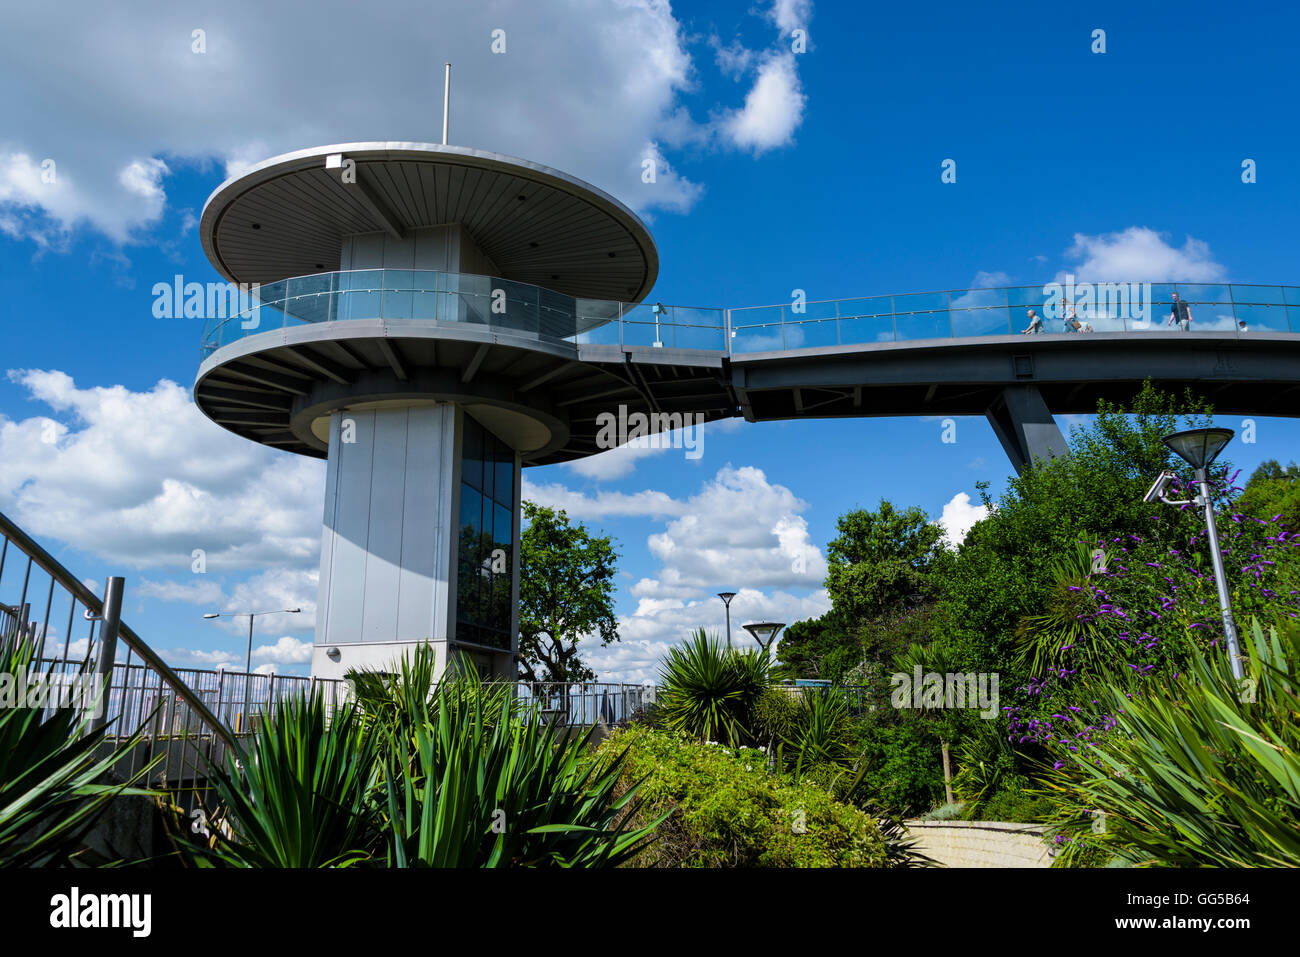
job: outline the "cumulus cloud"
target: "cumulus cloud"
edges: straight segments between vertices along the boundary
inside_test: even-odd
[[[82,221],[122,243],[158,222],[165,206],[165,176],[180,165],[217,163],[231,175],[272,154],[327,143],[361,140],[440,140],[442,62],[453,61],[451,142],[530,158],[585,178],[641,210],[689,208],[701,189],[665,165],[653,185],[640,182],[641,161],[671,123],[682,121],[680,95],[696,88],[690,46],[667,0],[622,0],[618,2],[499,0],[490,9],[377,0],[362,10],[348,0],[317,0],[308,18],[292,7],[237,0],[199,11],[157,0],[110,8],[87,0],[71,0],[58,8],[30,3],[6,12],[6,56],[0,63],[0,86],[24,90],[22,119],[0,131],[0,229],[48,245]],[[57,179],[41,180],[41,161],[55,160]],[[492,30],[504,30],[505,52],[492,52]],[[59,63],[58,79],[50,79],[49,63]],[[339,65],[337,54],[346,46],[347,64]]]
[[[989,510],[986,506],[973,504],[968,493],[960,492],[944,505],[940,517],[936,523],[943,528],[946,542],[952,547],[960,544],[975,524],[987,516]]]
[[[768,18],[775,24],[783,35],[788,35],[796,28],[806,28],[812,14],[812,0],[773,0],[772,4],[767,13]]]
[[[122,386],[81,388],[68,375],[54,370],[11,370],[8,378],[56,414],[15,420],[0,414],[0,507],[38,539],[51,537],[113,562],[139,568],[194,569],[198,550],[206,572],[274,566],[312,571],[318,561],[324,470],[322,462],[270,450],[229,433],[205,419],[180,385],[163,379],[148,391],[132,391]]]
[[[760,63],[754,83],[746,97],[743,107],[727,114],[721,122],[721,128],[732,144],[741,149],[759,153],[792,143],[794,132],[801,123],[807,98],[803,93],[794,54],[790,52],[768,54]]]
[[[803,514],[809,506],[784,486],[771,483],[760,468],[725,466],[690,496],[679,500],[656,490],[588,495],[555,484],[524,489],[524,496],[537,501],[541,491],[549,504],[562,505],[575,518],[599,518],[611,515],[642,516],[667,523],[646,539],[649,551],[659,564],[653,575],[637,579],[628,592],[638,600],[635,610],[619,619],[621,642],[609,648],[590,647],[585,652],[590,664],[606,679],[636,682],[655,679],[662,654],[699,626],[720,632],[724,622],[723,608],[715,593],[729,587],[738,591],[732,602],[733,639],[748,646],[754,642],[741,627],[747,621],[770,620],[789,622],[820,615],[830,607],[822,585],[827,569],[821,549],[811,541]]]
[[[1172,246],[1162,234],[1148,227],[1130,226],[1125,230],[1097,235],[1075,234],[1072,246],[1066,251],[1066,258],[1075,264],[1070,268],[1057,273],[1056,281],[1063,282],[1068,272],[1072,273],[1078,282],[1152,281],[1157,282],[1220,282],[1226,279],[1226,268],[1214,260],[1207,242],[1187,236],[1181,247]]]

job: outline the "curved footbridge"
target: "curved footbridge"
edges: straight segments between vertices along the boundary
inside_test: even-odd
[[[414,643],[433,643],[445,668],[454,649],[485,671],[511,678],[518,647],[519,469],[592,455],[607,447],[603,418],[643,415],[651,432],[739,415],[751,421],[824,417],[986,415],[1016,468],[1067,447],[1051,415],[1095,410],[1098,398],[1127,399],[1146,377],[1167,388],[1195,387],[1226,413],[1300,415],[1300,287],[1158,284],[978,289],[728,309],[673,306],[645,301],[658,276],[658,253],[646,225],[616,199],[566,174],[528,161],[461,147],[393,142],[328,146],[274,157],[220,186],[206,204],[199,229],[206,255],[226,280],[249,287],[246,308],[209,314],[194,393],[199,408],[217,424],[262,444],[328,460],[314,675],[337,678],[349,667],[378,666]],[[1175,292],[1191,306],[1190,332],[1166,324]],[[1060,295],[1077,314],[1082,331],[1070,331],[1057,312]],[[1029,308],[1044,314],[1045,323],[1024,335]]]
[[[840,300],[750,309],[706,309],[552,297],[548,309],[537,306],[547,290],[499,278],[427,271],[374,269],[321,274],[265,287],[256,326],[250,314],[211,324],[195,391],[200,406],[214,421],[252,439],[308,455],[326,456],[330,411],[409,396],[470,404],[503,427],[512,422],[525,465],[557,463],[599,452],[597,418],[620,408],[644,414],[652,430],[695,414],[705,421],[739,415],[750,421],[830,417],[986,415],[1016,469],[1065,447],[1052,415],[1094,412],[1099,398],[1123,402],[1148,377],[1165,389],[1195,388],[1224,413],[1300,416],[1300,332],[1300,288],[1233,285],[1192,287],[1193,332],[1166,326],[1171,287],[1156,287],[1167,299],[1145,304],[1154,317],[1136,321],[1095,310],[1082,313],[1096,332],[1012,332],[1030,301],[1042,312],[1043,285],[925,294],[930,310],[897,312],[911,296]],[[947,304],[975,294],[986,305],[951,310]]]

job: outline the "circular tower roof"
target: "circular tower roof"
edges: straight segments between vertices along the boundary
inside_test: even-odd
[[[658,256],[652,236],[638,216],[612,196],[565,173],[522,159],[461,147],[401,142],[370,142],[325,146],[284,154],[264,161],[219,186],[204,206],[199,228],[203,249],[215,267],[228,281],[263,284],[338,268],[343,236],[380,231],[397,234],[413,228],[460,223],[497,266],[502,278],[528,283],[576,297],[638,302],[651,290],[657,276]],[[326,169],[327,157],[337,154],[356,163],[356,183],[342,183],[339,168]]]

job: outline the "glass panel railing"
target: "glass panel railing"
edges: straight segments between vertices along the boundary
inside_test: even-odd
[[[635,304],[572,297],[534,285],[494,277],[400,269],[366,269],[298,277],[261,286],[255,299],[233,297],[218,313],[210,306],[203,325],[202,356],[245,337],[287,326],[372,318],[471,323],[572,343],[700,350],[738,355],[895,342],[1016,335],[1028,330],[1039,334],[1066,335],[1078,332],[1170,334],[1182,331],[1168,322],[1175,294],[1189,306],[1191,331],[1239,335],[1249,332],[1300,332],[1300,287],[1201,283],[1100,283],[964,289],[943,292],[790,303],[727,310],[646,302]],[[1030,309],[1041,321],[1031,330]],[[1070,314],[1079,320],[1079,329],[1065,320]]]

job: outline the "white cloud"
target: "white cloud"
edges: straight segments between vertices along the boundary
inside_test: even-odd
[[[272,645],[261,645],[254,648],[252,655],[254,661],[261,661],[277,664],[301,664],[310,662],[313,646],[311,642],[299,640],[290,636],[282,636]]]
[[[157,0],[110,8],[90,0],[72,0],[59,6],[28,4],[5,11],[6,56],[0,62],[0,87],[23,91],[23,115],[0,131],[0,229],[49,246],[82,221],[123,243],[158,222],[165,204],[164,178],[181,164],[217,161],[230,174],[275,153],[328,143],[362,140],[440,140],[442,62],[453,61],[451,142],[530,158],[585,178],[641,210],[688,208],[700,186],[669,172],[650,185],[640,182],[641,158],[677,113],[682,92],[692,89],[694,63],[669,1],[498,0],[486,8],[376,0],[361,9],[349,0],[317,0],[308,18],[291,6],[234,0],[199,11]],[[58,164],[55,183],[41,182],[40,162],[48,157]],[[490,32],[499,28],[506,33],[506,53],[492,54]],[[206,30],[206,53],[193,53],[191,32]],[[93,91],[94,109],[86,110],[86,91]]]
[[[657,682],[663,659],[670,647],[682,644],[694,630],[701,627],[711,634],[722,637],[725,630],[725,610],[721,600],[710,593],[688,601],[643,599],[633,613],[619,618],[620,642],[605,648],[592,647],[584,656],[603,679],[633,683]],[[744,624],[756,621],[776,621],[788,624],[824,614],[830,607],[829,597],[823,589],[802,596],[780,590],[768,592],[741,586],[731,604],[732,640],[742,648],[756,648],[757,644],[743,628]]]
[[[191,582],[163,581],[144,579],[139,582],[133,590],[135,596],[170,602],[179,602],[194,605],[210,606],[214,611],[226,604],[224,592],[219,582],[197,579]]]
[[[58,415],[14,420],[0,414],[0,507],[38,540],[49,536],[121,565],[191,571],[195,549],[204,552],[207,572],[272,565],[311,571],[318,563],[324,468],[320,461],[273,451],[223,430],[202,416],[181,386],[163,379],[149,391],[135,392],[120,386],[81,389],[66,373],[24,369],[8,376]]]
[[[783,486],[770,483],[760,468],[726,466],[685,501],[651,489],[631,494],[600,493],[590,497],[555,484],[543,487],[549,504],[563,505],[575,518],[591,518],[617,514],[650,517],[668,522],[663,530],[647,537],[648,549],[660,565],[653,576],[640,578],[629,590],[638,603],[633,612],[619,619],[621,642],[609,648],[587,647],[584,656],[603,678],[636,682],[655,679],[659,662],[667,648],[684,640],[694,628],[723,629],[723,606],[714,593],[732,587],[738,592],[732,603],[733,639],[750,646],[753,642],[741,626],[747,621],[770,620],[789,622],[820,615],[830,607],[822,585],[827,569],[821,549],[811,542],[803,514],[809,506]],[[538,490],[525,487],[525,497],[536,500]]]
[[[720,128],[731,143],[740,149],[751,150],[756,154],[791,143],[794,132],[802,122],[807,97],[803,94],[793,52],[769,53],[760,63],[756,79],[745,100],[743,107],[725,115],[720,122]]]
[[[950,546],[954,547],[962,542],[972,527],[988,515],[988,508],[983,505],[974,505],[966,492],[960,492],[944,505],[940,518],[935,522],[943,528],[946,540]]]
[[[1065,256],[1076,263],[1071,269],[1059,271],[1055,280],[1062,283],[1069,272],[1080,282],[1114,282],[1137,281],[1168,282],[1184,281],[1199,282],[1220,282],[1226,280],[1226,268],[1213,259],[1207,242],[1188,236],[1181,247],[1171,246],[1161,234],[1147,227],[1132,226],[1122,231],[1095,235],[1077,233]]]
[[[768,18],[776,25],[783,35],[787,35],[797,28],[806,28],[812,14],[812,0],[773,0],[772,5],[767,14]]]

